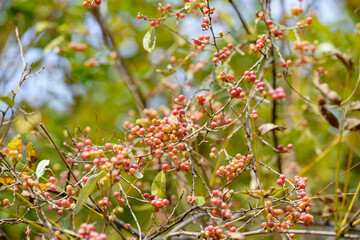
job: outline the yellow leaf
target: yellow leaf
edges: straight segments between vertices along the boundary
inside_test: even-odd
[[[0,185],[8,185],[13,183],[14,181],[13,177],[9,176],[3,176],[5,177],[0,177]]]
[[[26,153],[28,160],[28,164],[30,169],[34,169],[34,164],[37,160],[38,159],[37,152],[33,145],[31,141],[30,140],[26,148]]]
[[[49,183],[39,183],[39,188],[42,190],[46,190],[44,189],[48,188]]]
[[[12,139],[8,144],[6,148],[7,148],[7,152],[9,152],[11,150],[17,150],[19,154],[20,152],[21,154],[22,148],[22,143],[20,139]]]

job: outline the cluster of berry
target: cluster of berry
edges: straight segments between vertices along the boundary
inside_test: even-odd
[[[227,176],[227,180],[230,181],[240,174],[245,165],[245,164],[249,163],[249,162],[253,157],[252,155],[244,156],[240,154],[236,154],[236,156],[228,165],[224,166],[220,166],[220,168],[216,171],[216,175],[219,176]]]
[[[105,234],[99,233],[95,231],[95,226],[92,224],[90,224],[82,223],[78,231],[78,233],[81,237],[81,239],[88,240],[106,240],[107,238]]]

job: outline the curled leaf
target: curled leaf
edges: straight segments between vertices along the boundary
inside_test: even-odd
[[[343,202],[344,201],[345,206],[347,203],[346,195],[343,193],[342,192],[340,189],[337,189],[336,194],[337,192],[337,196],[340,202]]]
[[[246,189],[245,192],[245,194],[247,194],[251,197],[256,199],[260,199],[262,197],[256,193],[255,192],[250,190],[250,191]]]
[[[338,94],[338,93],[334,91],[329,88],[328,84],[324,83],[321,82],[321,78],[319,73],[317,72],[314,73],[313,83],[318,90],[332,103],[338,105],[341,103],[341,98]]]
[[[330,204],[334,202],[335,201],[331,198],[324,196],[319,196],[318,199],[319,200],[322,202],[324,202],[326,204]]]
[[[53,176],[55,176],[51,169],[49,168],[45,168],[45,172],[48,176],[49,178]]]
[[[151,194],[159,197],[164,198],[166,197],[166,177],[164,172],[162,171],[160,172],[159,172],[153,181],[151,188]]]
[[[134,176],[139,179],[140,179],[144,176],[143,175],[137,168],[136,171],[133,175]],[[134,158],[132,157],[130,160],[130,164],[133,165],[137,164]]]
[[[275,189],[275,187],[271,186],[270,189],[265,192],[263,196],[265,198],[269,197],[273,192]]]
[[[324,104],[320,104],[318,105],[321,116],[332,126],[336,128],[339,128],[339,122],[335,115],[330,111],[328,110]]]
[[[263,124],[258,127],[258,133],[260,136],[265,134],[269,132],[270,131],[276,130],[281,131],[283,131],[287,128],[284,126],[279,126],[272,123],[265,123],[267,124]]]
[[[350,75],[353,73],[354,69],[354,62],[351,56],[347,55],[347,54],[336,51],[333,51],[328,54],[331,56],[335,56],[344,64],[348,71],[349,71]]]
[[[31,141],[29,141],[29,143],[27,145],[26,149],[26,153],[28,161],[28,164],[30,169],[34,169],[34,165],[38,158],[37,153],[37,152]]]
[[[346,106],[347,110],[352,111],[359,111],[360,109],[360,101],[353,101],[355,102],[351,102],[347,107]]]
[[[354,118],[347,118],[345,121],[344,128],[345,130],[349,130],[353,131],[360,130],[360,119]]]

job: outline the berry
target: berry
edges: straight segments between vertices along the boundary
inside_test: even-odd
[[[312,24],[313,20],[312,17],[308,17],[306,20],[307,24],[310,24],[308,25]]]
[[[3,205],[6,206],[9,204],[9,198],[8,200],[7,198],[3,200]]]
[[[167,164],[163,164],[162,167],[163,172],[164,171],[168,169],[169,169],[169,165]]]
[[[213,128],[215,128],[219,125],[217,123],[213,121],[214,122],[211,122],[210,126]]]

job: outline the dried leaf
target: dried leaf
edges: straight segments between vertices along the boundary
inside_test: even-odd
[[[17,150],[19,154],[20,153],[22,152],[22,143],[20,139],[12,139],[8,144],[6,148],[7,148],[7,152],[9,152],[11,150]]]
[[[314,73],[313,83],[318,90],[328,99],[329,99],[331,103],[338,105],[341,103],[341,98],[338,94],[338,93],[334,91],[329,88],[328,84],[324,83],[321,83],[321,78],[319,73],[317,72]]]
[[[345,130],[349,130],[353,131],[360,130],[360,119],[354,118],[347,118],[345,121],[344,128]]]
[[[245,238],[245,237],[242,233],[238,232],[227,232],[227,234],[229,238],[229,239],[238,240],[244,240]]]
[[[331,198],[324,196],[319,196],[318,199],[319,200],[322,202],[324,202],[326,204],[330,204],[334,202],[335,201]]]
[[[260,199],[262,197],[256,193],[253,192],[248,190],[245,190],[246,194],[247,194],[251,197],[252,197],[256,199]]]
[[[31,141],[30,140],[26,148],[26,153],[28,161],[28,164],[30,169],[34,169],[34,165],[38,158],[36,149],[34,147]]]
[[[29,191],[25,190],[23,190],[21,194],[22,196],[27,197],[28,197],[32,196],[33,197],[32,195]]]
[[[231,195],[229,191],[230,191],[230,189],[226,187],[222,190],[223,196],[223,200],[226,201],[230,199],[231,197]]]
[[[49,178],[53,176],[55,176],[51,169],[49,168],[45,168],[45,172],[48,176]]]
[[[331,217],[333,212],[331,208],[327,206],[323,209],[322,216],[323,220],[330,220]]]
[[[352,111],[359,111],[360,109],[360,101],[353,101],[355,102],[351,102],[347,107],[347,110]]]
[[[354,71],[354,62],[351,56],[347,55],[347,54],[335,51],[333,51],[329,53],[331,56],[336,56],[345,66],[348,70],[350,74],[351,75]]]
[[[337,189],[337,192],[336,190],[338,199],[341,203],[344,201],[345,206],[347,203],[346,195],[343,193],[342,192],[340,189]]]
[[[268,132],[274,130],[283,131],[287,128],[284,126],[279,126],[272,123],[265,123],[267,124],[263,124],[258,127],[258,133],[260,136],[266,134]]]
[[[339,128],[339,122],[335,115],[328,110],[325,105],[321,104],[318,105],[321,116],[332,126],[336,128]]]
[[[275,189],[275,187],[271,186],[269,190],[265,192],[263,196],[265,197],[263,198],[266,198],[270,196],[273,192]]]
[[[0,152],[0,157],[5,158],[7,156],[1,149]]]

